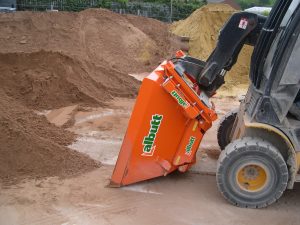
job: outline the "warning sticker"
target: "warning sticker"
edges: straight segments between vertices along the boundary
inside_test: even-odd
[[[248,20],[245,18],[241,18],[240,22],[239,23],[239,28],[240,28],[245,30],[247,28],[248,24]]]

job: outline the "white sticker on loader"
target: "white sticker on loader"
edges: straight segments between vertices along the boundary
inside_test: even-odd
[[[239,23],[239,28],[244,29],[244,30],[247,29],[248,24],[248,20],[245,18],[241,18],[240,22]]]

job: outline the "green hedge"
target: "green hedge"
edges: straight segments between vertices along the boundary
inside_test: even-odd
[[[183,19],[189,16],[192,12],[200,7],[206,3],[206,1],[197,1],[193,0],[189,1],[183,1],[173,0],[172,9],[172,17],[171,14],[171,0],[158,0],[154,1],[152,0],[148,0],[141,2],[128,2],[128,0],[113,0],[115,1],[107,0],[18,0],[17,4],[18,10],[23,10],[44,11],[50,9],[52,4],[54,10],[55,9],[61,11],[80,11],[89,8],[106,8],[116,12],[119,12],[133,14],[137,14],[149,17],[158,19],[164,21],[171,21]]]

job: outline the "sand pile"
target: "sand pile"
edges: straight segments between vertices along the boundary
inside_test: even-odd
[[[75,136],[71,133],[55,126],[47,121],[45,117],[35,115],[32,111],[21,105],[15,99],[8,96],[4,91],[0,89],[0,156],[0,181],[9,182],[16,182],[23,178],[36,178],[48,176],[57,176],[62,177],[71,176],[94,169],[100,165],[86,156],[71,150],[64,146],[71,144]]]
[[[172,32],[178,35],[186,36],[190,37],[190,46],[189,55],[205,60],[209,56],[216,45],[218,34],[220,30],[224,24],[232,14],[236,11],[227,4],[209,4],[204,6],[197,10],[190,16],[187,19],[174,23],[171,28]],[[238,61],[232,69],[226,76],[226,84],[222,87],[229,88],[235,86],[239,84],[247,84],[248,82],[249,67],[250,59],[252,51],[252,47],[248,46],[244,46],[242,52],[240,53]]]
[[[64,107],[69,105],[80,104],[95,106],[102,106],[114,97],[135,97],[139,86],[140,82],[129,76],[129,72],[144,72],[150,70],[164,58],[174,53],[176,47],[171,46],[177,41],[168,31],[168,25],[162,23],[155,20],[132,16],[124,16],[100,9],[92,9],[77,13],[69,13],[65,12],[49,13],[20,12],[9,14],[0,14],[0,143],[0,180],[12,180],[29,177],[30,178],[50,176],[56,176],[63,177],[87,171],[100,165],[86,156],[65,147],[74,141],[74,135],[49,123],[44,116],[37,115],[34,111]]]
[[[1,76],[5,80],[5,76],[14,77],[15,80],[22,80],[21,84],[14,84],[14,82],[7,82],[2,85],[8,89],[17,88],[12,90],[18,97],[26,100],[28,105],[46,108],[60,107],[70,103],[97,103],[102,104],[113,97],[131,97],[136,96],[139,84],[134,78],[128,77],[128,73],[134,73],[150,71],[162,60],[172,55],[178,49],[176,39],[169,32],[168,25],[156,20],[134,16],[124,16],[102,9],[90,9],[77,13],[64,12],[52,13],[19,12],[12,14],[0,14],[0,47],[1,61],[7,57],[11,59],[2,62],[7,65]]]
[[[30,108],[39,110],[44,109],[52,109],[74,104],[85,104],[99,106],[103,106],[105,101],[110,99],[114,96],[125,97],[135,96],[139,82],[124,74],[116,70],[112,71],[106,68],[89,66],[89,63],[84,63],[58,52],[47,52],[43,51],[31,53],[12,53],[0,54],[0,88],[7,94],[24,105]]]
[[[156,20],[133,16],[125,16],[102,9],[89,9],[79,13],[65,12],[44,13],[24,12],[19,12],[12,14],[0,14],[0,52],[5,53],[10,53],[23,52],[27,53],[36,52],[42,50],[61,53],[77,59],[81,61],[88,62],[96,66],[100,66],[118,70],[123,73],[134,72],[144,72],[148,70],[152,70],[153,66],[175,51],[176,47],[172,48],[173,40],[172,36],[168,30],[168,25]]]

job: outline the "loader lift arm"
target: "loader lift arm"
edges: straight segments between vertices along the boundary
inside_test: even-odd
[[[231,70],[232,66],[236,63],[238,56],[244,44],[247,44],[253,46],[256,44],[259,35],[266,20],[266,17],[258,15],[253,13],[245,12],[240,12],[232,15],[231,17],[221,30],[219,36],[216,48],[213,51],[206,61],[205,66],[201,72],[197,77],[197,82],[200,88],[205,91],[208,96],[212,96],[221,85],[224,84],[224,77],[227,71]]]

